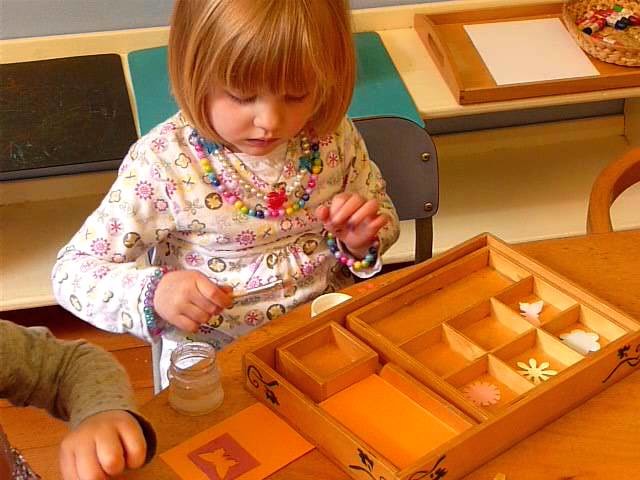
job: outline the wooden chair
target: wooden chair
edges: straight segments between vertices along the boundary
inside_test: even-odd
[[[634,148],[621,157],[610,164],[599,174],[594,183],[590,195],[587,218],[587,233],[604,233],[613,231],[610,213],[610,207],[619,196],[632,185],[640,181],[640,148]]]
[[[370,158],[378,165],[387,184],[387,191],[392,200],[401,220],[415,220],[415,264],[432,257],[433,236],[432,217],[437,212],[439,197],[439,184],[437,154],[434,143],[426,130],[412,121],[398,117],[373,117],[353,120],[365,142]]]

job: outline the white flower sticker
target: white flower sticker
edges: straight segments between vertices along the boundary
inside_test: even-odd
[[[564,333],[559,336],[566,345],[583,355],[587,355],[591,352],[595,352],[600,350],[601,346],[599,342],[599,335],[592,332],[587,332],[580,329],[570,331],[570,333]]]
[[[519,306],[521,313],[521,315],[531,323],[536,326],[540,326],[539,316],[542,310],[545,302],[541,300],[536,302],[531,303],[523,302],[519,302]]]

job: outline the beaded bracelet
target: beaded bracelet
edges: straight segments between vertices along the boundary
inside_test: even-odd
[[[164,331],[162,327],[158,325],[157,319],[153,304],[154,297],[156,289],[161,279],[166,273],[170,271],[169,267],[164,266],[155,269],[152,275],[148,279],[144,296],[144,306],[143,310],[146,324],[151,335],[156,336],[160,335]]]
[[[357,260],[352,256],[340,250],[340,248],[337,241],[332,233],[327,233],[327,244],[331,252],[339,262],[351,268],[355,271],[361,271],[375,265],[377,260],[379,242],[376,240],[368,250],[368,252],[362,260]]]

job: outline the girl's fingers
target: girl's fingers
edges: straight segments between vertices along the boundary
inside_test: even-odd
[[[230,308],[233,304],[233,298],[230,291],[225,291],[211,281],[203,275],[196,280],[196,287],[202,296],[222,308]]]
[[[367,228],[368,232],[369,232],[371,237],[375,237],[381,228],[385,226],[389,219],[386,215],[379,215],[368,223]]]
[[[181,330],[190,332],[194,333],[198,331],[200,324],[193,321],[185,315],[179,314],[181,315],[177,315],[172,324]]]
[[[349,225],[354,228],[367,219],[376,217],[378,209],[378,203],[375,199],[371,199],[362,205],[358,209],[351,217],[348,221]]]
[[[324,223],[328,220],[330,211],[328,207],[324,206],[320,206],[315,210],[315,215],[320,222]]]
[[[343,205],[343,204],[351,198],[352,194],[351,194],[344,192],[333,197],[331,201],[330,208],[330,209],[332,213],[335,211],[339,210]]]
[[[199,290],[192,291],[188,299],[195,306],[210,315],[212,315],[218,308],[217,304],[210,299],[201,294]]]
[[[331,211],[331,223],[336,227],[343,227],[348,222],[351,217],[364,203],[363,199],[357,195],[353,195],[345,202],[341,206],[334,209],[334,205],[332,202]]]
[[[208,313],[207,311],[203,310],[196,305],[191,303],[185,303],[181,308],[181,314],[189,319],[193,322],[199,325],[207,322],[212,314]]]

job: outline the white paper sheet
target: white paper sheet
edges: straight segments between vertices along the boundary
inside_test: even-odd
[[[465,25],[465,29],[494,79],[497,85],[503,85],[593,76],[599,75],[598,71],[572,37],[559,18]]]

